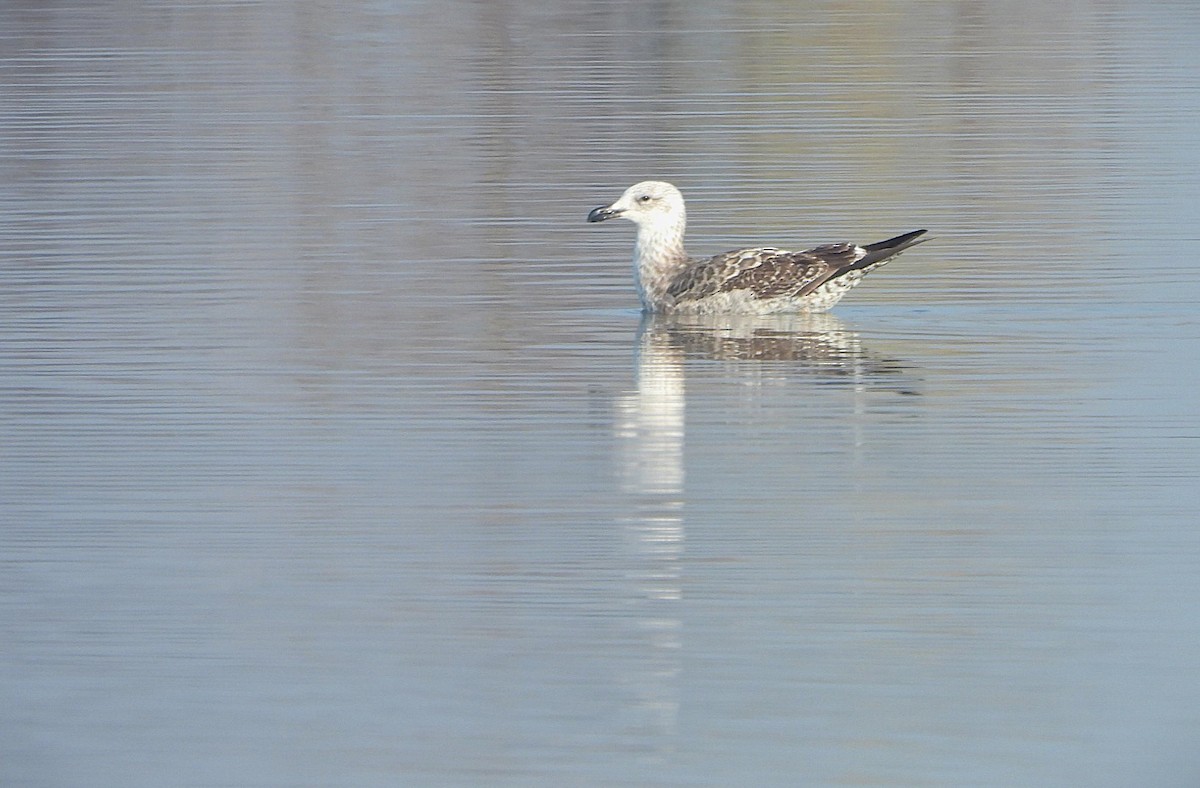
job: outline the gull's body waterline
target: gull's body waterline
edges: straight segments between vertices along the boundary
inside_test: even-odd
[[[743,313],[818,312],[828,310],[867,274],[922,240],[923,229],[865,246],[847,243],[828,244],[797,252],[769,247],[741,249],[702,259],[689,258],[684,248],[686,211],[682,194],[668,182],[648,181],[631,186],[616,203],[590,211],[588,222],[598,222],[617,217],[630,219],[639,226],[634,257],[635,277],[639,295],[645,311],[684,313]]]

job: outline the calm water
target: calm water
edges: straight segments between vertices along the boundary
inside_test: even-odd
[[[1200,786],[1200,7],[1191,2],[704,3],[568,2],[164,3],[6,3],[0,9],[0,778],[4,786],[548,785]],[[585,214],[647,176],[675,181],[689,198],[691,250],[707,254],[743,244],[871,241],[921,226],[938,236],[871,278],[827,317],[643,321],[630,278],[631,225],[585,225]]]

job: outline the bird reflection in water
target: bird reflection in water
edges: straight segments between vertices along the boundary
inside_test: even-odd
[[[811,385],[840,384],[865,389],[882,389],[903,395],[918,394],[918,382],[902,362],[867,351],[858,334],[829,313],[759,316],[705,315],[644,317],[637,338],[636,389],[616,398],[614,431],[622,490],[638,503],[621,522],[625,542],[631,611],[631,642],[641,644],[639,656],[622,678],[630,697],[632,724],[650,753],[665,757],[677,732],[680,672],[684,635],[680,609],[685,528],[684,518],[685,368],[689,362],[717,361],[732,364],[731,374],[757,381],[804,381]]]
[[[710,316],[657,316],[644,318],[640,331],[640,345],[643,355],[665,345],[671,346],[680,359],[732,362],[786,362],[770,365],[769,370],[757,365],[738,365],[737,372],[748,374],[770,373],[786,379],[806,379],[828,384],[847,383],[891,390],[900,394],[918,394],[918,382],[904,362],[871,352],[865,348],[859,334],[834,315],[826,313],[759,316],[718,315]]]
[[[683,510],[684,370],[680,353],[653,341],[649,347],[643,344],[638,355],[636,391],[618,396],[614,425],[622,490],[637,504],[621,523],[627,560],[626,576],[631,586],[631,642],[645,646],[622,677],[631,700],[632,726],[652,755],[664,756],[669,752],[677,729],[679,675],[682,626],[678,604],[682,596],[680,561],[684,547]]]

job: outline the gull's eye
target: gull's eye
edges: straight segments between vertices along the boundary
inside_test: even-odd
[[[642,194],[637,198],[640,203],[647,203],[652,199],[651,195],[647,194]]]

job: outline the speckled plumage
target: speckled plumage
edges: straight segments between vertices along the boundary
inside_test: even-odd
[[[734,250],[703,259],[689,258],[683,244],[686,216],[683,196],[674,186],[665,182],[647,181],[632,186],[614,204],[594,209],[587,218],[591,223],[622,216],[639,225],[634,260],[639,296],[646,311],[664,313],[711,313],[728,312],[762,314],[785,312],[822,312],[833,306],[869,272],[883,265],[908,248],[922,242],[923,229],[863,247],[852,243],[825,244],[803,251],[791,251],[769,247]]]

